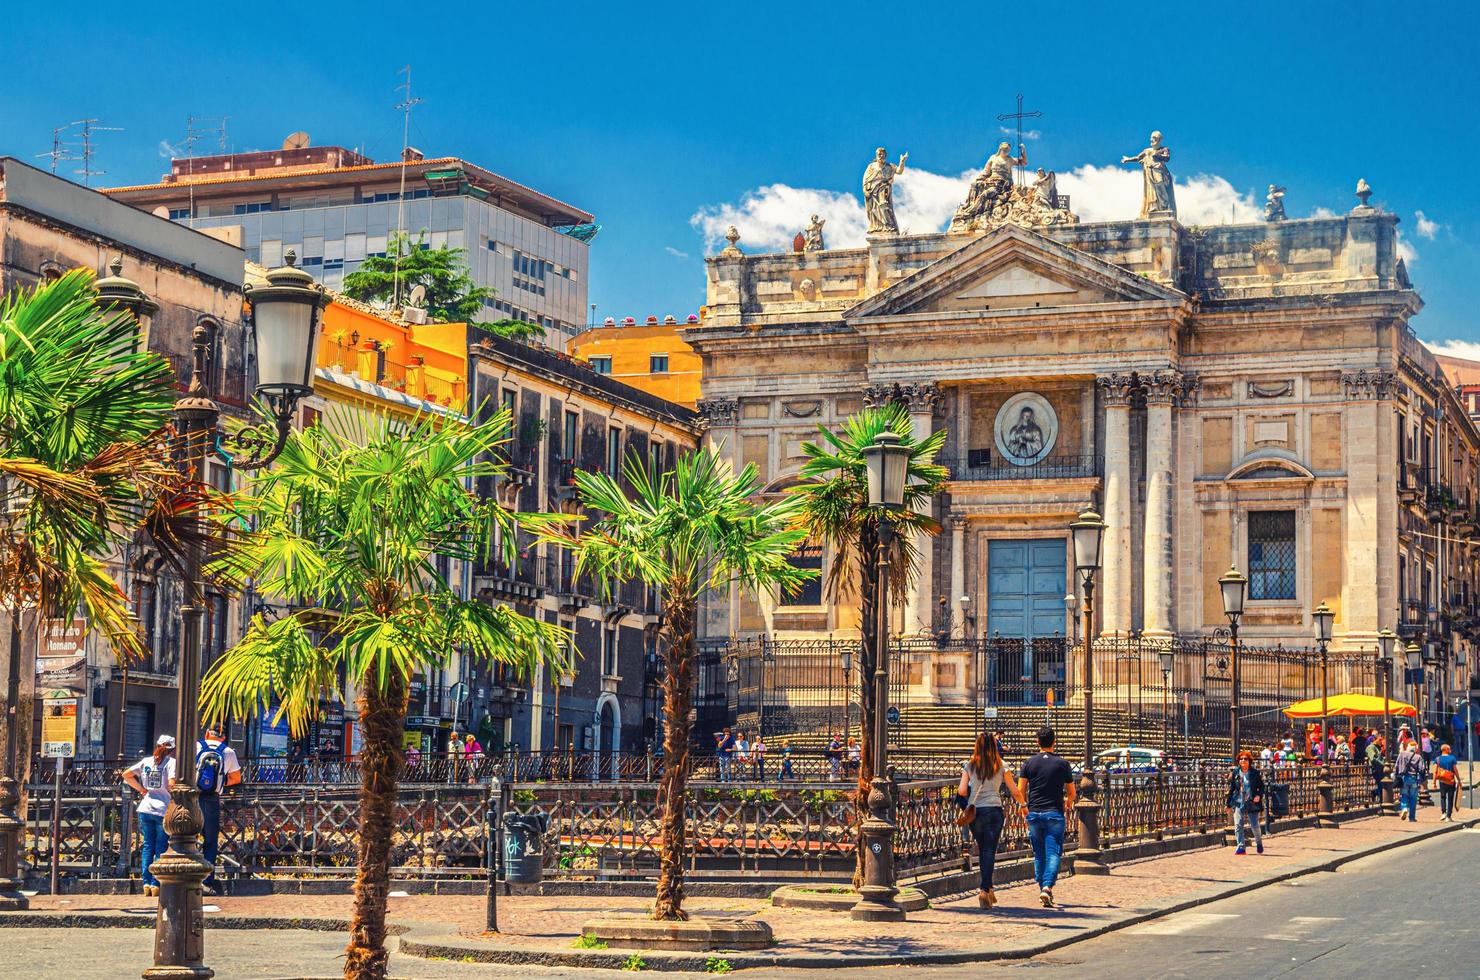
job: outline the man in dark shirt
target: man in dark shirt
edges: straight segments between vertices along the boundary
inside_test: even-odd
[[[1038,741],[1041,751],[1027,760],[1020,769],[1020,788],[1026,797],[1027,821],[1034,857],[1035,880],[1040,886],[1040,904],[1046,908],[1053,908],[1052,890],[1057,879],[1065,830],[1065,808],[1074,804],[1075,792],[1072,770],[1069,763],[1054,753],[1055,732],[1046,726],[1038,731]]]

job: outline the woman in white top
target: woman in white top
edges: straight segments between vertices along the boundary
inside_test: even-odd
[[[168,734],[159,736],[151,756],[146,756],[123,772],[123,782],[141,795],[137,805],[137,815],[142,851],[141,859],[145,895],[158,895],[159,884],[149,869],[153,861],[164,853],[168,846],[168,837],[163,827],[163,817],[170,801],[170,788],[174,785],[176,761],[174,757],[175,739]]]
[[[1021,788],[1006,767],[1000,755],[996,739],[987,732],[977,736],[972,757],[964,765],[957,798],[960,807],[975,806],[976,812],[970,830],[978,845],[980,876],[979,906],[987,910],[997,903],[993,883],[997,847],[1004,826],[1003,787],[1021,804],[1025,804]]]

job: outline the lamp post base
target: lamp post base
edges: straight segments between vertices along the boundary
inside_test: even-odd
[[[16,808],[19,802],[19,786],[15,779],[7,775],[0,778],[0,911],[22,911],[29,908],[29,900],[20,892],[19,859],[21,851],[21,835],[25,827],[16,815]]]
[[[868,921],[904,921],[905,913],[896,900],[898,890],[894,883],[893,840],[896,828],[889,818],[889,788],[884,776],[874,775],[868,801],[871,815],[862,825],[861,830],[865,848],[865,884],[859,888],[860,900],[850,911],[851,918]]]
[[[1095,798],[1097,787],[1092,774],[1086,772],[1079,785],[1079,798],[1073,806],[1079,823],[1079,844],[1072,856],[1072,866],[1075,875],[1109,875],[1109,869],[1103,858],[1100,842],[1099,818],[1101,806]]]
[[[1334,816],[1334,785],[1330,782],[1328,769],[1323,765],[1320,771],[1319,780],[1317,784],[1318,799],[1317,826],[1323,829],[1333,829],[1339,826]]]
[[[169,850],[152,864],[149,871],[161,882],[155,933],[154,965],[141,974],[147,980],[181,980],[186,977],[207,980],[216,974],[204,964],[204,913],[202,905],[202,883],[212,870],[198,850],[198,836],[203,822],[198,803],[198,792],[194,787],[177,785],[172,791],[172,801],[164,817],[164,824],[169,833]]]

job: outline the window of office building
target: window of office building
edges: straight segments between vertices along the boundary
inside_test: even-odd
[[[1294,511],[1255,511],[1248,514],[1249,597],[1253,599],[1274,600],[1292,600],[1296,598],[1296,521]]]
[[[606,461],[606,468],[609,475],[614,476],[618,475],[621,465],[621,429],[613,427],[608,429]]]
[[[658,374],[661,373],[668,373],[669,369],[669,359],[666,353],[650,354],[650,373]]]
[[[594,372],[598,374],[609,375],[612,373],[612,358],[609,356],[594,356],[590,358],[590,365]]]

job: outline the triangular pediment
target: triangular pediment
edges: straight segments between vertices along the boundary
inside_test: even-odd
[[[859,303],[843,315],[847,321],[899,316],[1041,309],[1121,303],[1179,304],[1188,298],[1183,293],[1074,248],[1018,226],[1005,226],[977,239]]]

